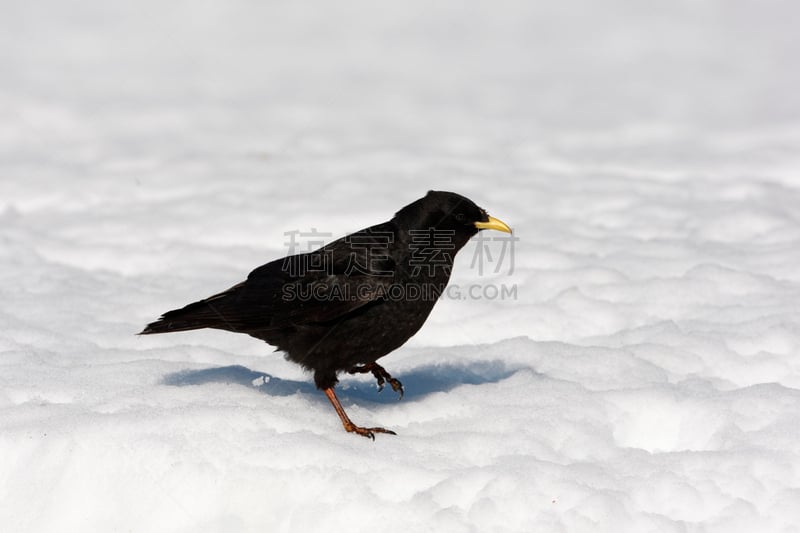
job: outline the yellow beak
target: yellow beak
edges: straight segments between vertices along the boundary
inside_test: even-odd
[[[488,221],[484,222],[475,222],[474,226],[479,229],[491,229],[509,233],[513,233],[510,227],[502,221],[496,218],[489,216]]]

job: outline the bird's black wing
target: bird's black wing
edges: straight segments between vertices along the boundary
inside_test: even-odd
[[[156,333],[204,328],[208,327],[246,333],[259,332],[306,324],[321,323],[337,320],[370,304],[375,305],[384,300],[394,279],[394,263],[387,248],[393,241],[389,230],[375,231],[384,224],[349,235],[313,252],[290,256],[265,264],[251,272],[246,280],[221,293],[166,313],[157,321],[147,326],[143,333]]]
[[[311,253],[292,256],[267,264],[251,272],[241,289],[239,317],[263,325],[263,317],[269,315],[269,327],[275,328],[312,323],[322,323],[336,320],[369,304],[377,304],[385,299],[394,280],[395,264],[387,247],[394,243],[393,233],[390,226],[383,224],[349,235]],[[255,316],[241,316],[242,312],[261,307]]]

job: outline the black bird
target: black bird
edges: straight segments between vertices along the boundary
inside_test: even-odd
[[[244,333],[265,341],[285,353],[287,358],[314,372],[315,385],[330,399],[346,430],[374,439],[374,433],[395,433],[387,429],[358,427],[349,419],[334,392],[338,372],[373,373],[381,390],[386,382],[402,397],[403,385],[375,361],[402,345],[421,328],[448,282],[455,254],[481,229],[492,229],[511,233],[511,229],[467,198],[451,192],[429,191],[426,196],[404,207],[390,220],[343,237],[317,250],[276,260],[254,269],[246,280],[221,293],[166,313],[140,333],[149,334],[212,328]]]

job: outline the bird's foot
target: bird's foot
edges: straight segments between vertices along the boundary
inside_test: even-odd
[[[404,392],[404,390],[401,382],[395,378],[389,376],[386,380],[390,385],[392,387],[393,391],[399,393],[399,398],[397,399],[402,399]],[[379,387],[379,393],[383,389],[383,385],[380,379],[378,379]]]
[[[398,379],[394,378],[381,366],[374,362],[365,365],[355,366],[348,370],[350,374],[371,372],[376,377],[378,388],[378,392],[382,391],[386,383],[388,382],[394,391],[399,393],[399,399],[402,399],[404,392],[402,384]]]
[[[368,428],[357,426],[351,422],[350,424],[345,424],[344,427],[347,432],[353,432],[365,437],[375,440],[374,433],[381,433],[385,434],[396,435],[394,431],[379,427]]]
[[[397,435],[393,431],[378,427],[366,428],[355,425],[349,418],[344,410],[335,393],[333,387],[328,387],[323,390],[339,416],[344,428],[348,432],[353,432],[365,437],[371,438],[374,442],[375,438],[373,434],[378,433]]]

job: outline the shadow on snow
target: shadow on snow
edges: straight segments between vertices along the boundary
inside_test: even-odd
[[[445,392],[464,384],[476,385],[501,381],[515,373],[518,368],[511,368],[502,361],[489,361],[467,363],[458,365],[452,364],[429,365],[418,368],[407,374],[392,374],[403,383],[405,393],[403,399],[412,401],[437,392]],[[201,385],[208,383],[231,383],[255,388],[264,393],[277,396],[286,396],[299,393],[316,394],[316,390],[309,375],[309,381],[284,380],[259,371],[255,371],[239,365],[193,370],[184,370],[166,375],[162,380],[163,384],[173,386]],[[359,378],[343,373],[336,388],[339,398],[380,403],[397,402],[398,396],[388,385],[377,395],[377,387],[374,379]]]

